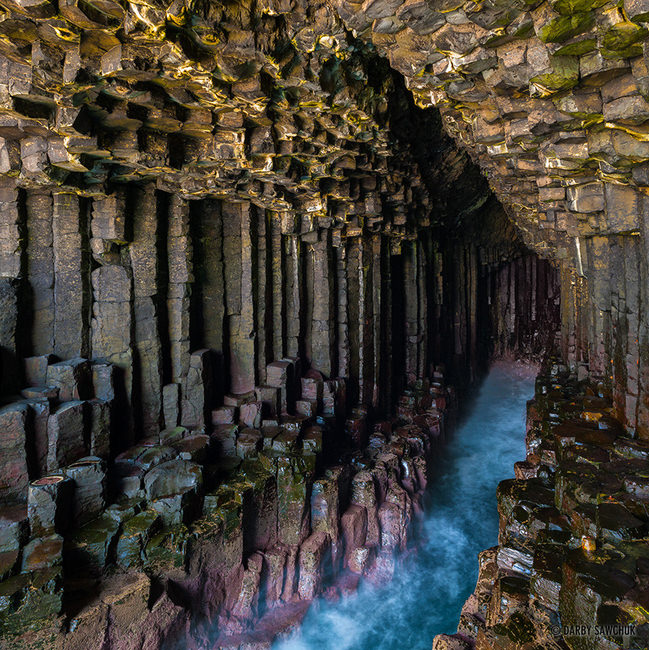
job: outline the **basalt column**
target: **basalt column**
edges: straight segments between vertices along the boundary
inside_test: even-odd
[[[628,256],[628,235],[580,243],[581,267],[573,266],[570,247],[555,255],[505,212],[468,154],[447,135],[439,111],[418,109],[403,77],[403,59],[381,57],[410,17],[427,11],[427,3],[404,3],[403,19],[381,23],[399,3],[367,2],[350,13],[341,2],[188,3],[159,7],[90,0],[58,5],[0,1],[5,11],[0,27],[0,426],[0,635],[2,647],[160,648],[165,637],[216,646],[248,633],[268,611],[302,611],[340,575],[391,577],[398,552],[406,549],[456,392],[473,384],[492,357],[541,355],[552,345],[561,311],[565,355],[583,365],[587,346],[605,372],[612,346],[616,406],[637,412],[645,378],[632,362],[641,325],[644,290],[630,279],[632,265],[644,254],[639,243]],[[451,33],[420,71],[423,84],[458,38],[474,39],[455,9]],[[350,31],[344,21],[367,12],[371,18],[361,31]],[[597,288],[599,314],[581,291],[587,281]],[[417,49],[431,25],[424,21],[409,42]]]
[[[546,1],[512,7],[460,2],[447,6],[442,3],[331,0],[347,27],[376,47],[403,76],[419,107],[438,107],[444,129],[478,163],[499,200],[518,227],[524,243],[542,258],[549,258],[560,271],[562,357],[581,373],[602,382],[603,391],[614,396],[615,411],[630,431],[647,436],[647,329],[646,315],[648,145],[646,134],[649,115],[646,3],[637,1],[584,3]],[[456,179],[451,156],[436,156],[436,160]],[[415,152],[426,135],[420,128],[412,146]],[[520,281],[520,269],[510,276],[511,286]]]
[[[135,353],[134,401],[139,404],[136,416],[140,421],[135,424],[146,436],[159,431],[161,417],[162,375],[162,353],[158,322],[165,317],[161,312],[166,312],[166,307],[158,288],[160,273],[158,265],[166,260],[164,255],[161,261],[158,246],[160,239],[158,229],[166,225],[164,220],[158,221],[157,195],[154,187],[150,185],[144,188],[135,190],[130,198],[130,203],[127,207],[132,213],[133,241],[129,247],[130,264],[133,274],[133,336]]]
[[[250,205],[246,203],[226,203],[223,207],[225,258],[225,294],[228,324],[230,356],[229,363],[231,382],[231,392],[244,395],[255,388],[255,343],[254,320],[255,298],[253,287],[253,253],[251,241],[251,212]]]

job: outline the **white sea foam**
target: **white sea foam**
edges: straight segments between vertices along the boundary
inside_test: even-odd
[[[431,498],[424,527],[426,538],[420,551],[404,564],[391,584],[378,588],[363,584],[358,593],[333,604],[321,602],[312,607],[299,631],[290,638],[275,644],[274,650],[429,650],[436,633],[454,633],[462,605],[473,589],[477,576],[477,553],[497,543],[498,523],[495,494],[498,481],[513,476],[513,462],[524,458],[525,402],[533,395],[533,374],[524,368],[502,364],[493,368],[439,460],[438,474],[431,487]]]

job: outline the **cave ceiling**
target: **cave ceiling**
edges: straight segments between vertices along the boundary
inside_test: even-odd
[[[389,233],[397,251],[401,240],[414,237],[418,228],[445,221],[455,226],[491,201],[489,188],[463,149],[442,132],[438,112],[417,110],[400,74],[392,71],[380,48],[345,25],[328,3],[200,3],[118,3],[94,0],[86,3],[5,2],[0,22],[0,174],[8,186],[56,188],[91,197],[103,196],[122,184],[154,182],[158,188],[190,199],[211,196],[252,202],[279,215],[290,231],[332,226],[339,236],[354,236],[363,228]],[[359,210],[359,197],[366,205]]]
[[[3,0],[0,27],[0,174],[26,187],[55,185],[88,195],[110,192],[117,183],[148,181],[190,199],[210,195],[250,201],[283,215],[303,215],[353,235],[360,227],[381,228],[398,242],[432,220],[456,225],[490,201],[489,188],[469,161],[477,164],[529,245],[548,257],[571,257],[578,237],[640,233],[647,171],[649,73],[645,61],[647,3],[639,1],[561,0],[550,2],[475,2],[415,0],[219,2],[113,2],[109,0],[44,1]],[[352,206],[362,192],[368,193],[364,215]],[[439,109],[440,114],[416,110],[402,88],[404,83],[418,107]]]

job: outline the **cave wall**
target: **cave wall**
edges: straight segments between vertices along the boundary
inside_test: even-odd
[[[469,157],[443,133],[437,111],[418,109],[400,78],[374,50],[349,34],[324,4],[268,6],[237,3],[166,7],[84,2],[77,5],[12,5],[0,28],[0,60],[6,72],[0,129],[0,345],[1,357],[0,458],[0,644],[4,648],[163,648],[165,642],[207,648],[245,646],[266,613],[268,639],[299,621],[313,599],[344,574],[348,591],[363,577],[389,578],[396,569],[395,555],[412,541],[426,488],[457,401],[444,376],[463,390],[477,378],[492,355],[542,353],[519,333],[536,295],[550,332],[558,328],[557,267],[529,252]],[[314,33],[313,25],[326,25],[335,36]]]
[[[473,383],[493,356],[542,356],[552,349],[561,313],[564,331],[559,341],[573,356],[601,330],[578,317],[577,301],[590,297],[567,258],[535,245],[516,213],[507,214],[462,143],[455,143],[437,110],[418,108],[403,79],[376,45],[350,32],[328,2],[131,3],[0,0],[0,398],[0,499],[0,636],[17,646],[92,647],[160,646],[167,631],[190,630],[190,616],[230,634],[239,634],[255,623],[265,594],[279,604],[306,605],[325,586],[320,572],[328,561],[332,571],[394,570],[394,551],[405,546],[456,393],[444,386],[445,377],[461,391]]]
[[[446,362],[458,383],[473,381],[491,349],[523,353],[528,344],[511,338],[512,316],[499,317],[500,301],[517,301],[508,294],[535,292],[536,276],[529,273],[517,283],[487,278],[527,252],[472,162],[442,131],[437,113],[417,109],[400,79],[373,50],[352,37],[326,5],[191,5],[191,18],[179,8],[163,12],[110,5],[66,5],[59,16],[48,2],[36,6],[11,3],[0,27],[5,76],[2,135],[2,198],[3,393],[14,394],[31,382],[23,360],[52,354],[57,359],[89,358],[114,364],[122,424],[122,447],[167,425],[201,426],[226,394],[246,395],[265,383],[267,364],[288,356],[328,377],[347,377],[351,403],[386,412],[402,386],[430,373],[433,362]],[[199,390],[192,354],[204,360]],[[492,310],[481,309],[493,290],[497,297]],[[555,271],[539,261],[548,277]]]
[[[485,183],[454,187],[425,162],[470,178],[467,153],[478,164],[529,247],[561,268],[563,318],[562,353],[571,363],[601,379],[627,425],[643,434],[647,425],[646,380],[649,344],[646,320],[646,122],[645,5],[641,2],[531,2],[515,4],[378,0],[304,3],[275,0],[265,2],[126,5],[67,2],[63,5],[6,0],[0,30],[3,62],[0,172],[5,176],[2,276],[24,278],[27,263],[54,269],[64,261],[25,258],[20,243],[30,235],[18,191],[72,193],[84,204],[112,194],[125,182],[153,183],[157,190],[183,198],[243,199],[278,214],[332,218],[333,233],[378,227],[392,241],[411,237],[427,220],[448,224],[466,209],[470,218],[489,192]],[[366,63],[378,52],[401,75],[419,107],[438,107],[446,136],[432,144],[433,129],[411,114],[398,125],[393,106],[403,102],[402,94],[386,92],[396,79],[384,65]],[[43,319],[43,337],[50,331],[47,280],[34,292],[34,317]],[[412,160],[404,164],[387,155],[386,116]],[[66,206],[30,198],[32,209],[46,224],[49,212],[66,212]],[[388,170],[356,192],[341,179]],[[408,191],[419,193],[424,186],[431,201],[418,211]],[[363,209],[353,215],[348,208],[367,196]],[[315,226],[299,224],[294,229],[300,237]],[[434,181],[445,188],[431,199],[430,188]],[[54,319],[60,346],[66,336]],[[75,265],[88,265],[88,251]],[[419,173],[407,169],[415,158]]]
[[[374,44],[403,75],[419,106],[438,106],[446,131],[467,149],[524,235],[527,244],[542,255],[557,260],[562,270],[563,356],[601,380],[614,397],[619,417],[642,435],[647,435],[647,365],[648,361],[647,298],[647,102],[646,21],[649,7],[644,1],[604,2],[546,2],[484,3],[369,0],[357,3],[337,0],[332,3],[350,30]]]
[[[345,236],[330,228],[296,232],[308,217],[274,213],[249,201],[209,198],[187,201],[147,183],[115,188],[112,194],[87,198],[68,191],[13,188],[4,213],[12,211],[18,232],[24,233],[15,255],[20,258],[18,276],[3,279],[8,303],[17,307],[3,315],[7,331],[4,371],[6,397],[50,378],[33,374],[33,366],[42,358],[48,363],[82,357],[109,363],[118,370],[116,399],[124,410],[122,439],[113,451],[165,427],[209,425],[209,411],[223,403],[224,394],[249,395],[266,382],[268,363],[285,358],[302,359],[302,365],[329,377],[347,377],[350,402],[386,414],[394,405],[394,397],[407,385],[430,373],[434,363],[444,362],[460,387],[474,381],[491,356],[541,354],[552,342],[532,346],[532,333],[556,329],[556,272],[546,261],[499,248],[467,238],[441,243],[430,228],[401,243],[381,232],[356,231]],[[490,231],[506,219],[497,205],[482,213]],[[192,359],[203,354],[206,374],[197,385]],[[356,212],[365,209],[368,198],[358,200]],[[534,303],[538,297],[539,319]]]

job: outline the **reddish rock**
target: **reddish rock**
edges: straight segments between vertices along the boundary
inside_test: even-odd
[[[284,585],[282,593],[282,601],[287,602],[291,602],[297,598],[298,578],[298,559],[299,547],[295,546],[289,546],[287,549],[287,556],[285,572]]]
[[[265,595],[267,603],[271,604],[276,603],[281,599],[283,591],[284,585],[285,568],[287,559],[287,552],[283,547],[275,546],[263,553],[264,560],[265,590]]]
[[[357,548],[364,546],[367,538],[367,512],[365,508],[357,505],[351,505],[343,514],[341,518],[341,527],[345,544],[345,556],[348,564],[351,553]]]
[[[237,408],[234,406],[225,406],[212,411],[212,424],[216,426],[224,424],[234,424],[236,420],[237,416]]]
[[[298,592],[301,599],[306,600],[312,599],[318,592],[328,568],[325,555],[329,549],[330,541],[329,535],[321,531],[314,533],[301,544],[299,554],[299,577]]]
[[[378,515],[381,533],[380,540],[381,547],[385,549],[395,549],[400,547],[405,536],[405,531],[403,528],[402,516],[399,507],[395,504],[386,502],[381,505],[378,510]]]
[[[262,402],[249,402],[242,405],[239,410],[239,418],[242,424],[248,427],[255,428],[259,428],[261,425],[262,409]]]
[[[339,535],[340,517],[339,509],[340,497],[338,486],[338,482],[334,479],[319,479],[313,483],[311,491],[311,527],[314,532],[326,532],[332,540],[338,539]]]
[[[31,426],[29,405],[19,403],[3,407],[0,411],[0,427],[3,432],[0,442],[0,497],[5,504],[20,502],[24,502],[27,496],[27,488],[29,481],[27,461],[29,447],[32,442],[33,432]]]
[[[361,546],[353,549],[349,555],[347,562],[349,570],[359,575],[366,575],[370,570],[374,561],[376,548],[372,547]]]

